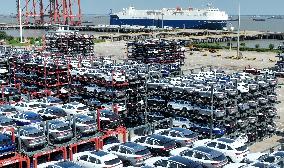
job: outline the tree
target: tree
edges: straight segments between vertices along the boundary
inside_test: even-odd
[[[245,47],[246,45],[246,43],[240,43],[240,46]]]
[[[255,48],[257,49],[261,46],[259,44],[255,44]]]
[[[0,31],[0,40],[8,38],[7,37],[7,36],[6,32]]]
[[[269,44],[269,48],[270,50],[274,49],[274,44]]]

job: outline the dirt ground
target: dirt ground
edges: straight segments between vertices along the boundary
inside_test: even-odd
[[[186,51],[186,57],[185,64],[183,68],[185,73],[191,69],[200,69],[200,67],[206,67],[211,66],[222,69],[226,71],[242,71],[246,67],[250,66],[256,68],[265,68],[274,66],[277,59],[275,57],[277,53],[269,52],[262,53],[258,52],[241,52],[242,59],[234,59],[238,53],[234,50],[233,51],[227,50],[220,50],[215,53],[211,53],[205,50],[203,51]],[[120,61],[127,58],[126,49],[126,42],[121,41],[117,42],[109,42],[99,43],[95,45],[96,55],[101,56],[112,56],[112,60],[113,59]],[[253,152],[261,152],[266,150],[284,141],[280,136],[275,136],[268,138],[261,142],[257,142],[249,148]],[[277,104],[278,114],[281,118],[276,121],[277,125],[277,129],[284,131],[284,86],[277,89],[278,99],[281,103]],[[279,79],[279,83],[282,84],[284,83],[284,79]]]

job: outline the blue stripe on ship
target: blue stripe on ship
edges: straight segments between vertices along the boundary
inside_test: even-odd
[[[209,20],[167,20],[161,21],[163,20],[143,19],[119,19],[118,16],[114,15],[111,15],[110,18],[110,25],[131,25],[150,26],[162,27],[162,21],[164,26],[170,26],[174,28],[178,28],[195,29],[202,29],[219,30],[224,29],[222,28],[226,27],[227,21],[223,20],[213,20],[215,21]]]

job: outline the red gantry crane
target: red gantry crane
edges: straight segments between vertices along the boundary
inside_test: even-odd
[[[81,22],[82,17],[81,12],[81,0],[16,0],[17,2],[17,14],[18,20],[19,22],[20,12],[19,12],[21,9],[22,17],[22,22],[26,25],[32,24],[34,25],[55,24],[66,25],[70,25],[74,26],[81,25],[82,21]],[[21,1],[21,6],[19,6],[19,1]]]

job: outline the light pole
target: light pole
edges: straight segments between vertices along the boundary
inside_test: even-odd
[[[18,6],[19,12],[18,10],[19,16],[19,20],[20,34],[20,43],[24,43],[23,40],[23,34],[22,19],[21,5],[21,1],[20,3],[21,0],[18,0],[18,4],[19,8]]]
[[[210,123],[210,139],[213,139],[213,120],[214,108],[213,104],[214,98],[213,99],[214,93],[214,88],[212,83],[211,86],[211,108]]]
[[[240,4],[239,2],[238,11],[238,36],[237,51],[237,58],[239,58],[240,54]]]

